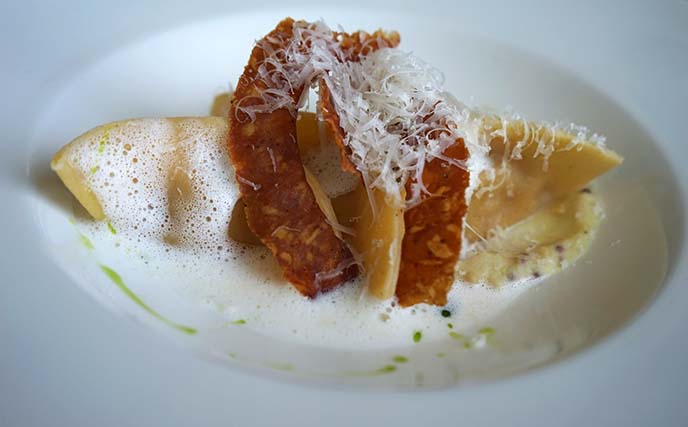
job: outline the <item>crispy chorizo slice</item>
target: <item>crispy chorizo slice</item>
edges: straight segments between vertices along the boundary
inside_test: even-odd
[[[352,255],[346,244],[336,236],[317,204],[312,191],[307,182],[296,142],[296,119],[294,111],[304,87],[295,87],[290,94],[294,105],[269,112],[256,113],[253,120],[237,107],[259,106],[261,92],[270,88],[258,74],[258,69],[266,57],[265,48],[280,49],[292,39],[294,21],[288,18],[279,23],[276,28],[254,47],[248,63],[237,85],[229,116],[230,128],[228,144],[231,159],[244,203],[249,227],[273,253],[287,280],[292,283],[301,294],[312,298],[322,291],[326,291],[356,276],[357,268]]]
[[[454,281],[454,271],[460,252],[463,219],[466,213],[465,192],[469,184],[469,175],[468,171],[441,159],[434,159],[425,164],[422,177],[423,184],[432,196],[424,195],[421,203],[407,210],[404,214],[404,224],[405,232],[402,243],[400,269],[395,292],[401,306],[409,306],[421,303],[427,303],[441,306],[446,304],[447,295]],[[340,148],[342,155],[342,169],[346,171],[358,172],[348,156],[350,151],[344,142],[345,135],[339,124],[339,118],[330,97],[329,90],[325,84],[321,84],[321,114],[333,136],[333,140]],[[458,161],[466,161],[468,153],[463,140],[459,140],[445,150],[442,155]],[[407,194],[411,194],[411,180],[407,185]]]
[[[306,178],[296,142],[296,110],[306,82],[296,88],[286,75],[280,83],[280,73],[284,73],[284,66],[291,66],[284,51],[294,37],[294,20],[287,18],[278,24],[276,28],[257,43],[237,85],[229,115],[230,126],[228,146],[242,198],[246,206],[247,221],[250,228],[273,253],[286,278],[305,296],[314,297],[321,291],[326,291],[356,276],[358,269],[350,250],[335,234],[318,205]],[[383,44],[379,32],[371,35],[376,40],[366,39],[366,32],[349,34],[333,33],[334,39],[346,52],[346,57],[356,60],[360,54],[368,52]],[[289,100],[278,108],[265,108],[265,95],[274,96],[277,84],[289,82]],[[309,48],[307,44],[296,47],[305,50]],[[265,72],[273,77],[264,80]],[[246,113],[254,106],[252,114]],[[308,25],[300,21],[298,25]]]
[[[427,303],[441,306],[446,304],[447,295],[454,281],[454,272],[461,248],[462,223],[467,210],[465,192],[469,184],[469,172],[444,160],[436,158],[425,164],[422,176],[423,183],[431,195],[425,195],[420,204],[407,210],[404,217],[405,233],[402,246],[399,278],[397,282],[396,295],[401,306],[409,306],[419,303]],[[463,140],[460,139],[443,151],[444,156],[460,161],[468,158],[468,152]],[[407,188],[412,184],[410,179]]]
[[[340,125],[340,119],[334,105],[330,91],[326,83],[321,79],[319,83],[319,103],[320,115],[329,133],[333,142],[339,147],[340,153],[340,158],[342,170],[348,172],[359,175],[360,173],[350,158],[351,154],[351,149],[345,143],[345,132]]]
[[[466,214],[465,191],[469,183],[469,175],[468,171],[440,159],[435,159],[425,164],[422,181],[431,196],[424,195],[421,203],[406,211],[404,215],[405,232],[402,244],[400,269],[395,292],[400,304],[407,307],[421,302],[445,306],[447,295],[454,281],[454,271],[461,249],[461,239],[463,220]],[[321,115],[335,143],[340,147],[342,170],[354,173],[359,173],[350,158],[351,150],[345,143],[345,133],[340,124],[340,119],[332,98],[330,90],[322,80],[320,86],[320,109]],[[469,155],[463,140],[459,139],[441,154],[456,161],[465,161]],[[410,196],[412,182],[408,181],[407,192]]]
[[[382,48],[393,48],[398,46],[400,42],[400,37],[399,33],[394,31],[388,32],[382,30],[378,30],[371,34],[363,31],[358,31],[350,34],[342,32],[333,32],[334,39],[338,41],[339,46],[344,54],[344,60],[349,61],[359,61],[361,57]]]

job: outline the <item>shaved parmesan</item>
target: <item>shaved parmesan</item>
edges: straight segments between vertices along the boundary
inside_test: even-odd
[[[422,176],[425,165],[436,158],[470,171],[471,179],[465,195],[467,202],[478,188],[484,193],[502,184],[496,181],[487,186],[477,178],[481,172],[491,174],[497,179],[505,175],[494,173],[495,169],[504,168],[509,160],[521,158],[524,146],[530,141],[538,144],[533,156],[542,156],[545,160],[543,168],[548,168],[547,160],[555,149],[554,138],[559,132],[574,135],[566,151],[584,142],[604,146],[604,138],[581,126],[552,123],[532,124],[517,114],[509,112],[498,115],[462,104],[444,89],[443,74],[414,55],[395,48],[380,48],[350,61],[351,50],[340,42],[340,38],[322,21],[311,23],[299,21],[293,23],[293,33],[289,41],[278,38],[261,41],[265,56],[258,68],[258,77],[266,87],[255,95],[263,101],[243,108],[240,99],[237,109],[254,121],[255,115],[285,108],[295,114],[308,98],[305,90],[296,106],[292,99],[296,87],[316,88],[320,78],[327,84],[345,136],[345,144],[350,150],[350,159],[362,176],[367,189],[381,189],[391,198],[401,201],[402,190],[410,179],[412,184],[404,202],[407,209],[414,206],[428,193],[423,183]],[[524,129],[523,139],[505,147],[502,162],[498,165],[489,157],[490,141],[501,134],[505,140],[507,126],[521,122]],[[442,152],[459,138],[463,139],[470,152],[469,158],[465,163],[444,156]],[[387,46],[381,38],[376,42],[381,46]]]

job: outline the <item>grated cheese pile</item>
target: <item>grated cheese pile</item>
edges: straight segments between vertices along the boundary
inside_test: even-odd
[[[308,88],[316,89],[320,78],[327,84],[346,136],[345,143],[351,150],[350,159],[361,173],[367,189],[378,188],[397,201],[410,178],[412,184],[405,201],[407,209],[420,202],[423,193],[428,194],[422,182],[423,165],[437,157],[471,172],[471,181],[465,195],[468,202],[478,183],[477,172],[497,168],[488,160],[489,142],[500,130],[488,132],[482,127],[482,118],[491,114],[462,104],[445,91],[443,74],[414,55],[395,48],[383,48],[363,56],[356,62],[346,60],[348,52],[340,46],[335,33],[322,21],[316,23],[294,22],[292,39],[284,40],[273,38],[260,42],[266,56],[258,71],[258,77],[267,88],[258,91],[262,102],[252,106],[242,106],[242,100],[238,100],[237,109],[254,121],[257,114],[287,108],[294,116],[308,98]],[[581,126],[544,123],[536,126],[550,129],[549,135],[562,130],[576,135],[569,149],[585,140],[604,145],[604,139]],[[444,150],[459,138],[463,138],[469,150],[469,160],[465,163],[443,156]],[[536,130],[524,118],[515,114],[501,115],[503,133],[509,121],[523,121],[529,130]],[[549,157],[554,149],[551,141],[541,138],[536,154]],[[507,150],[505,160],[519,158],[523,142],[516,142]],[[296,88],[305,88],[297,105],[291,100]]]

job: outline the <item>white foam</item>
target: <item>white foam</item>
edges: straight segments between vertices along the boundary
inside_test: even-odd
[[[227,229],[232,208],[238,197],[238,191],[226,148],[226,121],[219,118],[173,120],[165,119],[145,119],[119,122],[99,128],[70,151],[68,160],[85,174],[87,183],[100,200],[107,218],[118,233],[146,246],[155,241],[162,242],[174,235],[175,242],[200,256],[207,256],[201,251],[232,245],[227,236]],[[187,177],[192,191],[179,205],[175,211],[177,215],[172,215],[168,206],[168,178],[172,169]],[[150,252],[165,252],[165,250],[148,248]]]
[[[506,310],[516,297],[530,288],[531,282],[506,286],[496,289],[479,285],[470,286],[457,281],[449,294],[447,308],[452,312],[451,317],[446,318],[441,315],[442,308],[423,304],[408,308],[402,308],[394,304],[393,300],[379,301],[368,295],[360,279],[346,283],[335,290],[312,300],[301,295],[284,280],[270,252],[265,247],[231,245],[220,260],[212,249],[195,250],[181,247],[172,247],[157,240],[139,240],[128,236],[121,240],[120,249],[132,255],[132,262],[145,262],[150,273],[168,284],[170,291],[185,295],[185,299],[220,315],[230,325],[238,320],[247,322],[241,326],[261,335],[281,340],[323,347],[353,350],[379,349],[405,347],[413,343],[413,334],[421,330],[424,342],[447,340],[449,332],[458,332],[470,338]],[[95,242],[112,238],[104,224],[97,224],[88,230]],[[129,282],[134,288],[146,285]]]
[[[269,251],[262,247],[240,245],[230,240],[227,235],[228,218],[239,194],[225,145],[226,128],[217,123],[211,127],[197,118],[177,125],[167,119],[134,121],[109,128],[104,148],[99,152],[102,132],[90,136],[74,147],[70,158],[83,172],[99,165],[99,170],[88,176],[88,183],[92,186],[117,234],[113,237],[106,223],[84,223],[88,234],[96,242],[117,240],[121,252],[131,255],[131,262],[146,264],[146,269],[169,285],[170,290],[184,294],[191,300],[219,314],[229,322],[245,318],[245,327],[267,336],[321,346],[352,349],[396,347],[409,344],[415,331],[422,330],[424,340],[446,339],[448,331],[447,323],[459,324],[461,333],[489,325],[489,320],[503,310],[516,294],[526,290],[524,286],[498,290],[458,285],[450,292],[448,308],[453,312],[451,319],[442,317],[439,308],[425,305],[402,309],[390,301],[379,301],[367,295],[360,280],[350,282],[314,300],[306,299],[284,280]],[[181,147],[188,162],[187,171],[197,194],[175,230],[181,237],[182,244],[171,245],[165,242],[165,236],[170,230],[166,187],[169,167],[174,164],[173,155]],[[130,144],[127,155],[123,153],[125,144]]]

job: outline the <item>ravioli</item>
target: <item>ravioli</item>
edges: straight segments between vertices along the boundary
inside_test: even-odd
[[[493,115],[486,115],[478,121],[478,132],[482,133],[489,149],[490,167],[476,173],[479,183],[470,201],[466,221],[469,227],[466,232],[467,242],[475,242],[482,238],[488,238],[494,231],[506,228],[522,220],[553,201],[582,189],[592,180],[621,164],[622,157],[598,143],[549,125],[517,120],[509,120]]]

